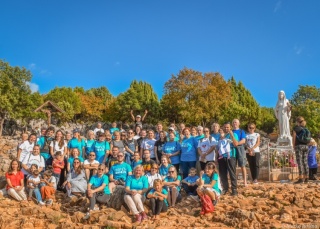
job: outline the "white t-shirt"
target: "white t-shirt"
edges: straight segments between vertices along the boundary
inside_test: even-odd
[[[54,155],[57,151],[61,151],[62,155],[64,155],[65,147],[66,149],[67,145],[66,141],[64,141],[64,145],[60,148],[59,143],[58,141],[54,140],[52,142],[51,140],[50,147],[53,147],[53,153]]]
[[[97,133],[97,132],[101,131],[99,132],[104,133],[104,129],[100,128],[99,130],[99,128],[95,128],[94,130],[94,134],[96,137]]]
[[[204,154],[213,146],[216,146],[218,143],[214,137],[211,138],[211,142],[210,140],[210,136],[209,138],[204,137],[203,139],[199,140],[198,144],[198,148],[200,148],[201,153]],[[206,160],[209,161],[214,161],[215,159],[215,151],[213,150],[210,154],[206,156]]]
[[[32,175],[28,177],[28,181],[32,181],[38,183],[40,183],[40,175],[39,175],[36,177],[35,177]],[[36,187],[33,183],[29,183],[29,186]]]
[[[29,168],[30,168],[32,164],[36,164],[38,167],[39,168],[43,168],[45,167],[45,163],[44,158],[40,155],[36,155],[36,156],[32,154],[30,156],[28,155],[23,159],[22,164],[28,165],[26,166]],[[26,175],[30,174],[23,168],[22,167],[22,172]]]
[[[84,161],[84,165],[96,164],[100,164],[99,161],[95,160],[91,163],[90,163],[88,159]]]
[[[155,179],[159,179],[162,180],[162,178],[160,174],[158,173],[157,173],[153,175],[150,174],[152,173],[148,173],[145,175],[148,179],[149,187],[153,187],[153,184]]]
[[[246,145],[251,148],[255,145],[260,135],[259,133],[255,133],[251,134],[247,134],[246,137]],[[260,152],[260,149],[258,145],[254,150],[254,152]]]
[[[27,140],[28,141],[24,141],[19,147],[19,149],[21,149],[22,150],[20,156],[19,160],[21,163],[28,154],[29,156],[29,153],[32,153],[34,145],[34,143],[29,144],[31,143]]]
[[[54,189],[57,189],[56,178],[53,176],[51,176],[48,181],[50,183],[54,183],[53,186]]]

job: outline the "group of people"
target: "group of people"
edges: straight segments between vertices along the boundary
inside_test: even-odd
[[[206,127],[187,127],[181,123],[177,129],[175,124],[169,125],[168,132],[164,131],[161,123],[157,124],[156,131],[142,129],[142,122],[146,115],[146,111],[144,117],[132,115],[135,125],[133,129],[123,130],[114,122],[110,129],[103,129],[100,122],[95,130],[88,130],[86,138],[81,137],[79,129],[73,129],[73,136],[67,136],[60,130],[55,131],[52,127],[42,129],[40,137],[35,134],[22,134],[22,141],[18,147],[17,159],[11,161],[9,170],[6,175],[8,194],[19,201],[35,199],[40,205],[52,205],[56,189],[64,190],[69,197],[76,196],[85,196],[89,198],[90,204],[85,220],[90,217],[90,212],[98,209],[96,203],[108,205],[111,197],[116,188],[123,187],[125,191],[123,201],[134,215],[138,222],[149,219],[144,210],[144,203],[147,198],[152,211],[152,219],[158,219],[160,213],[165,211],[181,200],[181,188],[185,191],[187,195],[198,196],[208,195],[215,205],[221,195],[226,195],[229,191],[228,173],[231,181],[231,196],[237,195],[237,189],[236,166],[241,167],[245,186],[248,184],[245,165],[248,160],[253,184],[258,184],[260,152],[260,135],[255,131],[256,127],[254,123],[249,123],[247,131],[240,129],[240,123],[238,119],[234,119],[231,123],[226,123],[221,126],[217,123],[213,123],[210,129]],[[302,155],[297,164],[305,165]],[[309,171],[305,168],[300,173]],[[305,153],[305,147],[300,147]]]

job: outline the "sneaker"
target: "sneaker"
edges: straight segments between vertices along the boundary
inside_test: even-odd
[[[142,219],[142,218],[141,214],[137,214],[135,216],[136,218],[136,222],[141,223]]]
[[[90,213],[88,211],[85,216],[83,218],[84,220],[88,220],[90,217]]]
[[[53,201],[54,200],[50,199],[46,201],[47,206],[48,205],[52,205]]]
[[[98,205],[97,207],[96,205],[93,210],[96,211],[100,210],[99,209]]]
[[[258,184],[258,182],[256,178],[253,182],[253,184]]]
[[[309,179],[307,177],[304,181],[304,183],[308,183]]]
[[[141,214],[141,220],[143,221],[144,220],[148,220],[148,217],[146,213],[144,212],[139,213]]]
[[[42,201],[39,201],[39,205],[44,206],[46,204]]]
[[[300,184],[304,183],[304,180],[302,179],[297,179],[299,180],[293,183],[296,184]]]
[[[237,190],[232,190],[231,196],[237,196],[238,194]]]

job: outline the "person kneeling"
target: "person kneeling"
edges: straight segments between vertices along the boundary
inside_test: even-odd
[[[86,220],[90,217],[90,212],[93,210],[99,210],[99,208],[95,208],[96,201],[97,202],[103,204],[107,204],[107,206],[110,199],[110,192],[108,184],[109,184],[109,179],[107,175],[105,175],[105,166],[104,164],[100,164],[98,168],[97,174],[91,177],[87,188],[87,195],[89,199],[90,203],[89,211],[87,213],[84,217],[85,221]]]
[[[150,200],[151,210],[152,210],[153,218],[151,219],[159,219],[159,216],[160,212],[166,212],[168,208],[167,196],[168,194],[167,190],[163,188],[163,184],[161,180],[160,179],[156,179],[153,184],[153,188],[152,188],[147,196]]]

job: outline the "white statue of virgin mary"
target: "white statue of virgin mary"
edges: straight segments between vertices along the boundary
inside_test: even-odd
[[[278,100],[276,106],[274,110],[276,118],[278,119],[279,125],[279,130],[280,134],[279,138],[282,139],[290,139],[291,141],[290,126],[289,121],[291,117],[291,106],[289,102],[290,101],[286,99],[285,92],[281,90],[278,94]]]

